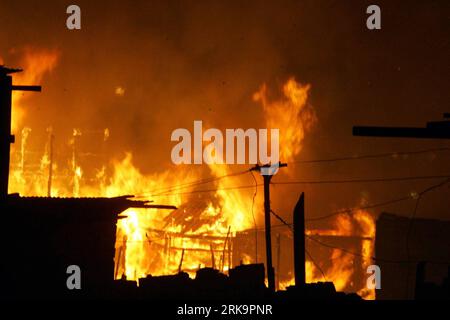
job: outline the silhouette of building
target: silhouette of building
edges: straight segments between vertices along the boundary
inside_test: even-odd
[[[22,197],[10,194],[0,205],[0,211],[3,215],[2,220],[3,229],[0,236],[3,245],[0,271],[3,276],[0,288],[0,296],[8,298],[57,298],[77,296],[83,297],[107,297],[114,281],[114,259],[117,215],[129,208],[146,208],[150,207],[169,208],[174,207],[149,205],[144,201],[133,201],[129,197],[103,198],[56,198]],[[68,290],[66,284],[68,276],[66,272],[69,265],[76,265],[81,268],[82,290]]]
[[[448,283],[448,270],[450,258],[450,221],[444,221],[429,219],[411,219],[387,213],[383,213],[377,221],[376,230],[376,263],[381,269],[381,290],[376,290],[376,298],[382,300],[388,299],[441,298],[450,298]]]
[[[22,70],[0,67],[0,209],[3,227],[0,233],[0,240],[3,246],[0,264],[0,299],[61,299],[126,298],[152,299],[156,298],[201,299],[258,299],[262,298],[301,299],[311,298],[328,299],[354,298],[358,296],[337,292],[332,282],[305,284],[304,219],[303,194],[296,207],[299,214],[298,221],[302,226],[296,228],[295,262],[296,278],[303,280],[286,290],[275,293],[274,272],[272,265],[272,251],[270,231],[269,177],[265,176],[265,212],[266,270],[263,264],[239,265],[229,270],[228,276],[213,267],[197,270],[195,279],[190,279],[187,273],[181,272],[175,275],[154,277],[150,275],[136,283],[124,280],[114,280],[116,224],[119,214],[129,208],[153,208],[174,210],[169,216],[168,221],[178,220],[184,223],[183,232],[197,229],[205,222],[200,219],[202,210],[189,210],[196,218],[185,220],[185,209],[176,211],[174,206],[157,205],[149,204],[145,201],[134,201],[131,196],[111,198],[76,198],[22,197],[17,194],[8,194],[8,185],[10,161],[10,145],[15,140],[11,132],[11,94],[13,90],[40,91],[39,86],[13,86],[11,74]],[[70,290],[67,285],[68,269],[73,264],[81,269],[81,290]],[[227,235],[224,243],[237,243]],[[269,289],[265,283],[265,272],[267,271]],[[228,265],[233,264],[228,253]],[[280,168],[287,165],[279,163]]]

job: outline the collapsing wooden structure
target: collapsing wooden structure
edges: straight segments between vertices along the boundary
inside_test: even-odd
[[[12,90],[29,91],[41,91],[41,86],[13,86],[11,74],[23,71],[19,69],[11,69],[0,65],[0,212],[2,212],[2,230],[0,234],[0,240],[2,244],[2,256],[0,262],[0,272],[3,276],[0,287],[0,297],[8,299],[23,298],[108,297],[114,278],[114,247],[116,232],[116,224],[119,214],[129,208],[144,208],[175,209],[175,206],[154,205],[144,201],[133,201],[131,196],[111,198],[62,198],[40,197],[21,197],[17,194],[8,194],[8,189],[10,158],[10,144],[14,142],[14,137],[11,133]],[[82,274],[82,290],[68,290],[66,282],[68,276],[67,268],[72,265],[80,266]]]
[[[119,214],[130,208],[177,209],[173,206],[149,204],[145,201],[134,201],[131,196],[111,198],[76,198],[22,197],[17,194],[8,194],[8,186],[10,155],[10,143],[14,143],[14,137],[11,133],[11,91],[16,90],[41,91],[39,86],[13,86],[10,74],[21,71],[0,66],[0,151],[1,155],[0,172],[0,207],[3,228],[0,238],[3,248],[0,271],[4,275],[0,288],[0,297],[8,299],[28,298],[49,299],[118,298],[137,297],[142,298],[161,297],[165,291],[168,297],[223,298],[250,298],[273,297],[275,290],[275,272],[272,266],[272,254],[270,230],[269,177],[265,176],[265,230],[267,269],[269,288],[264,285],[264,265],[256,264],[245,266],[233,262],[232,252],[234,240],[229,229],[226,237],[217,237],[189,234],[189,230],[195,230],[195,223],[204,224],[202,220],[192,219],[190,224],[176,211],[169,215],[169,219],[183,219],[184,228],[180,234],[164,233],[169,236],[168,255],[172,250],[181,251],[181,258],[176,276],[149,277],[139,280],[143,285],[139,288],[125,280],[114,280],[118,276],[114,272],[116,225]],[[297,285],[292,287],[287,297],[305,297],[305,292],[309,292],[318,297],[337,298],[346,294],[337,294],[332,283],[305,285],[304,251],[303,196],[296,208],[295,263]],[[197,268],[195,280],[190,279],[182,270],[184,253],[188,248],[170,246],[170,236],[181,238],[191,238],[196,237],[200,240],[210,242],[212,268]],[[67,287],[68,269],[73,264],[81,269],[81,290],[71,290]],[[222,273],[226,264],[229,276]],[[205,250],[197,247],[192,250]]]

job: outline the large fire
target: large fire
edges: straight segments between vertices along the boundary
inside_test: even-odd
[[[96,196],[109,197],[121,195],[136,195],[140,198],[174,205],[179,208],[172,213],[154,209],[131,209],[122,213],[117,223],[115,266],[115,279],[137,280],[148,275],[158,275],[173,274],[183,270],[193,275],[200,266],[211,266],[224,272],[233,266],[233,239],[237,232],[260,228],[262,224],[262,197],[261,193],[253,200],[254,188],[235,188],[246,184],[249,174],[232,174],[233,170],[226,165],[208,165],[207,170],[194,169],[178,166],[157,174],[144,175],[133,163],[133,156],[128,152],[124,158],[105,164],[99,164],[94,177],[87,178],[85,174],[86,169],[78,160],[78,140],[83,137],[83,131],[75,128],[67,143],[70,155],[68,163],[58,163],[52,159],[52,128],[48,129],[48,142],[43,149],[39,165],[32,167],[27,166],[28,139],[32,131],[23,121],[25,99],[22,95],[14,94],[13,131],[22,138],[13,148],[9,193],[17,192],[24,196]],[[305,134],[313,127],[317,120],[314,110],[308,103],[310,85],[302,85],[291,77],[282,87],[282,98],[269,101],[267,86],[263,85],[253,96],[254,101],[261,104],[267,128],[280,128],[280,159],[285,162],[291,162],[300,154]],[[351,215],[343,214],[335,217],[333,228],[326,230],[308,230],[309,235],[359,236],[363,239],[360,253],[363,257],[360,267],[355,265],[355,257],[349,253],[336,249],[330,250],[329,255],[331,266],[321,273],[314,262],[307,260],[307,282],[322,281],[333,281],[338,290],[348,290],[353,273],[365,269],[374,253],[374,241],[375,227],[373,218],[368,212],[361,210]],[[58,52],[25,50],[22,66],[26,71],[16,76],[15,81],[26,84],[33,84],[40,81],[45,74],[53,69],[58,59]],[[245,263],[256,262],[252,251],[238,258]],[[374,292],[363,288],[357,288],[364,298],[374,298]],[[105,129],[102,137],[105,141],[109,139],[109,129]],[[280,288],[286,287],[292,280],[280,282]]]

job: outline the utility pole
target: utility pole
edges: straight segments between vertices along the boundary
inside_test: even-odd
[[[10,144],[15,142],[15,137],[11,133],[12,95],[12,91],[30,91],[41,92],[41,86],[34,86],[12,85],[12,77],[10,74],[21,72],[21,69],[11,69],[0,65],[0,199],[6,198],[8,194],[10,159]]]
[[[249,170],[254,171],[259,171],[263,177],[264,183],[264,203],[265,225],[266,254],[266,264],[267,272],[268,286],[270,291],[275,292],[275,274],[274,269],[272,263],[272,257],[271,234],[271,224],[270,193],[270,182],[273,175],[279,168],[283,167],[287,167],[287,164],[279,162],[278,164],[272,165],[261,165],[263,166],[257,165]]]

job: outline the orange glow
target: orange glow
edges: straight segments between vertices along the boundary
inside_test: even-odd
[[[334,228],[325,230],[308,230],[307,234],[311,236],[344,236],[342,237],[352,236],[360,238],[361,243],[361,247],[359,251],[353,248],[347,249],[347,251],[341,250],[337,248],[332,250],[330,261],[333,265],[328,270],[324,270],[326,279],[334,283],[337,290],[344,290],[350,283],[353,273],[358,269],[365,274],[366,270],[369,265],[373,264],[372,257],[374,257],[375,223],[375,219],[369,212],[362,210],[358,210],[351,214],[340,214],[335,217],[333,222]],[[365,299],[371,300],[375,299],[375,289],[370,290],[365,287],[366,281],[363,282],[364,287],[358,289],[357,293]],[[356,260],[361,261],[359,265],[355,264]]]
[[[23,49],[22,58],[19,64],[24,71],[14,75],[14,82],[23,85],[39,85],[42,79],[46,73],[51,72],[58,62],[59,54],[56,50],[46,50],[27,47],[28,48]],[[25,99],[30,93],[13,91],[12,98],[12,103],[14,107],[12,113],[12,128],[13,132],[17,131],[21,126],[25,112]]]
[[[284,98],[276,101],[269,101],[268,98],[267,86],[264,84],[257,93],[254,94],[253,99],[256,101],[260,101],[263,107],[266,123],[268,128],[280,128],[280,159],[286,162],[290,161],[299,154],[302,148],[305,133],[313,127],[317,121],[315,113],[311,106],[308,103],[309,92],[311,88],[309,84],[303,85],[297,82],[294,78],[290,78],[283,86],[282,90]]]
[[[33,129],[23,126],[24,107],[24,94],[13,94],[13,127],[16,132],[21,132],[20,152],[21,160],[10,172],[10,192],[17,192],[25,196],[47,196],[49,166],[52,165],[54,176],[64,176],[66,179],[55,179],[52,184],[51,196],[100,197],[110,197],[122,195],[137,195],[139,199],[174,205],[179,208],[174,212],[152,209],[130,209],[122,213],[117,223],[115,262],[115,279],[137,280],[148,275],[164,275],[177,273],[181,269],[192,276],[200,266],[212,266],[225,272],[231,267],[232,255],[231,240],[238,231],[253,229],[256,223],[261,226],[262,218],[262,195],[257,196],[254,205],[255,221],[251,213],[253,189],[229,189],[245,183],[242,176],[216,179],[235,171],[225,165],[208,165],[208,177],[216,178],[213,183],[203,185],[199,188],[194,184],[186,186],[186,182],[204,179],[205,172],[189,167],[174,167],[155,174],[144,174],[134,165],[132,153],[128,153],[120,160],[113,160],[98,170],[94,179],[88,182],[85,175],[86,169],[77,160],[76,140],[84,134],[75,128],[67,144],[73,148],[70,163],[51,163],[48,148],[43,152],[39,167],[33,170],[26,170],[24,165],[28,146],[28,138]],[[283,99],[269,101],[266,84],[252,97],[261,104],[267,128],[280,128],[280,159],[287,162],[292,161],[301,152],[305,134],[318,122],[314,110],[307,102],[311,86],[298,83],[293,77],[282,86]],[[59,55],[56,51],[37,50],[25,50],[22,65],[25,72],[14,77],[16,84],[38,84],[44,75],[55,67]],[[372,217],[367,212],[361,211],[352,216],[346,215],[337,216],[331,230],[310,230],[309,234],[374,237],[375,225]],[[355,269],[353,263],[354,257],[338,250],[331,250],[330,255],[332,266],[325,273],[327,281],[333,281],[338,290],[345,290]],[[311,261],[306,261],[307,282],[324,281],[321,273]],[[365,240],[360,254],[373,257],[373,241]],[[252,253],[241,256],[243,263],[254,263]],[[126,91],[121,87],[116,87],[115,94],[123,97]],[[361,289],[360,293],[367,298],[373,298],[373,292],[367,292]],[[104,140],[109,140],[111,129],[104,129]],[[293,280],[280,283],[280,289],[292,284]],[[212,189],[212,192],[196,193],[199,189]],[[362,262],[368,266],[370,258]]]

